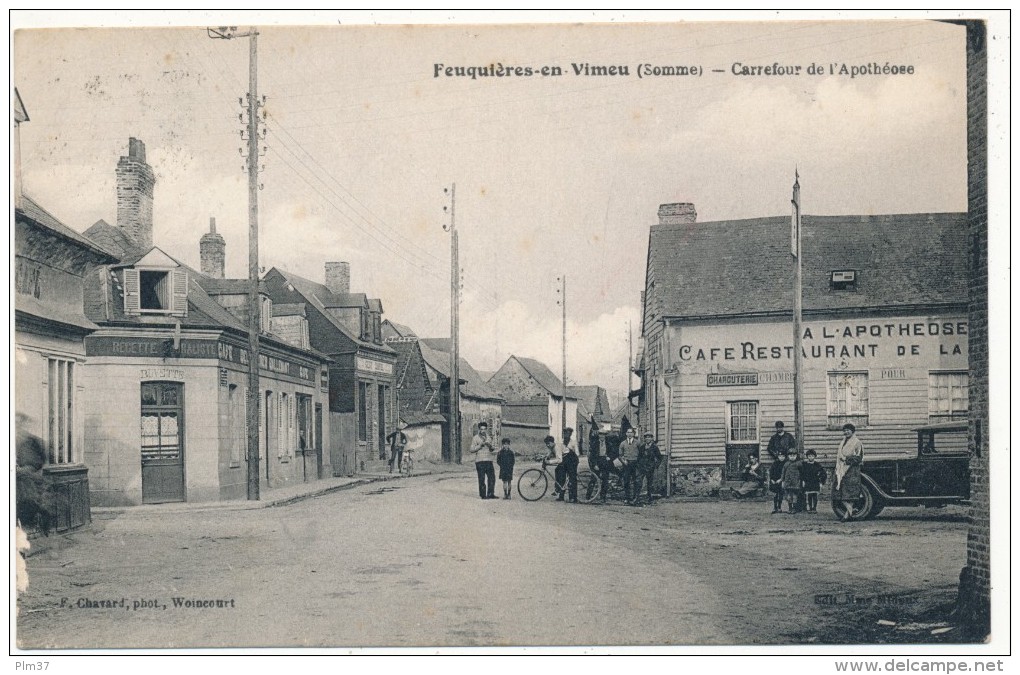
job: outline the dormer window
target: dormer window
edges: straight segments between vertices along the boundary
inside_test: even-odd
[[[830,277],[830,286],[833,291],[857,291],[857,274],[855,270],[839,270],[837,271],[832,271]]]
[[[132,267],[123,269],[125,313],[130,315],[147,314],[160,314],[176,316],[187,316],[188,275],[186,270],[180,268],[175,261],[155,247]]]

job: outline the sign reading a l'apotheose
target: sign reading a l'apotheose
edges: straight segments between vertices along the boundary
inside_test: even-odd
[[[393,371],[393,364],[366,358],[362,357],[356,357],[356,368],[360,371],[379,374],[392,375]]]
[[[707,376],[707,386],[711,387],[716,386],[758,386],[758,372],[753,373],[709,373]]]

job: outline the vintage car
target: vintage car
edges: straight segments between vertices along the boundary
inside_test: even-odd
[[[904,506],[940,507],[949,504],[967,503],[970,495],[968,425],[966,420],[926,425],[917,429],[917,451],[916,458],[869,460],[866,455],[862,468],[862,497],[854,504],[853,521],[876,517],[885,507]],[[833,501],[833,510],[841,519],[846,511],[842,503]]]

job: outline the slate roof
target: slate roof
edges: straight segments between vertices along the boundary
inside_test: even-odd
[[[247,335],[248,327],[233,314],[223,307],[206,292],[203,286],[211,282],[242,282],[246,288],[247,280],[233,280],[211,279],[166,254],[188,272],[188,314],[182,317],[166,315],[129,315],[125,313],[123,291],[123,270],[130,265],[126,263],[100,269],[84,278],[85,312],[89,319],[101,324],[150,326],[175,325],[178,320],[183,328],[233,329]],[[328,357],[313,349],[295,346],[274,333],[262,333],[261,340],[267,340],[291,350],[328,361]],[[105,284],[100,279],[100,274],[108,275]],[[130,258],[141,258],[136,253]]]
[[[502,397],[497,392],[493,391],[466,359],[460,357],[458,361],[458,378],[466,382],[461,385],[461,395],[477,399],[495,401],[502,401]],[[444,344],[449,345],[450,341],[447,337],[438,339],[419,339],[418,343],[424,360],[432,368],[448,379],[450,378],[450,352],[441,348]]]
[[[855,310],[967,303],[966,213],[921,213],[865,216],[802,216],[803,311]],[[793,267],[790,252],[790,216],[652,226],[649,238],[646,298],[650,319],[791,312],[793,301]],[[857,270],[858,291],[830,291],[830,272],[840,270]]]
[[[249,281],[247,278],[241,279],[214,278],[200,275],[200,283],[205,292],[210,295],[246,295],[249,291]],[[264,285],[260,280],[259,285],[259,290],[264,292]]]
[[[567,386],[567,394],[569,398],[576,398],[578,401],[578,408],[579,414],[586,419],[598,409],[598,401],[601,397],[603,404],[602,409],[604,413],[596,418],[599,420],[609,420],[611,413],[608,404],[608,396],[602,388],[596,385],[576,386]]]
[[[389,337],[416,337],[416,335],[412,329],[405,325],[394,322],[388,319],[383,321],[382,327],[384,334],[384,338]]]
[[[516,359],[535,380],[552,395],[559,397],[563,395],[563,388],[560,379],[543,363],[534,359],[512,356],[510,357]],[[568,391],[567,398],[573,398]]]
[[[314,308],[332,324],[335,329],[357,345],[373,349],[380,352],[393,354],[393,350],[385,344],[378,344],[368,340],[364,340],[347,329],[340,320],[328,311],[327,307],[356,307],[361,305],[341,304],[350,301],[348,296],[359,296],[367,302],[366,294],[334,294],[325,285],[312,281],[293,273],[284,270],[275,266],[270,273],[274,270],[298,293]]]
[[[305,303],[273,303],[273,317],[296,316],[306,316]]]
[[[99,263],[114,262],[116,258],[113,252],[104,247],[99,243],[73,230],[47,211],[28,195],[22,193],[22,204],[17,209],[22,215],[41,227],[48,230],[61,237],[68,240],[89,251],[97,258],[95,262]]]
[[[113,226],[101,219],[85,230],[84,235],[88,238],[107,250],[117,258],[122,261],[130,257],[143,254],[130,237],[121,228]]]

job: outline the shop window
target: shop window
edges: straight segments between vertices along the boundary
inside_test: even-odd
[[[828,377],[828,429],[840,429],[845,423],[851,423],[858,427],[868,425],[869,419],[869,389],[867,372],[829,372]]]
[[[130,268],[124,270],[124,304],[126,314],[138,314],[145,313],[184,316],[187,310],[187,297],[188,279],[186,270],[175,269],[171,270],[159,269]]]
[[[181,422],[183,407],[181,397],[183,385],[176,383],[153,382],[142,384],[141,401],[141,456],[143,464],[164,460],[179,461],[181,457]]]
[[[289,409],[290,400],[288,394],[280,392],[279,397],[280,408],[279,406],[278,425],[279,432],[278,437],[279,441],[278,446],[280,458],[287,458],[290,454],[290,432],[289,419],[290,407]]]
[[[367,383],[363,382],[358,382],[358,441],[367,441],[368,437],[368,416],[367,393]]]
[[[75,361],[51,358],[47,360],[48,368],[47,404],[48,415],[46,439],[47,445],[47,463],[52,464],[70,464],[79,462],[75,431]]]
[[[275,428],[277,424],[277,414],[276,399],[274,392],[266,390],[265,395],[266,402],[264,408],[265,441],[267,465],[268,472],[268,460],[274,450],[278,451],[279,436]]]
[[[968,415],[969,378],[967,372],[959,371],[952,372],[929,372],[929,421],[933,423],[958,419],[966,419]]]
[[[759,413],[757,401],[736,401],[727,403],[727,443],[746,443],[751,444],[758,443]]]

